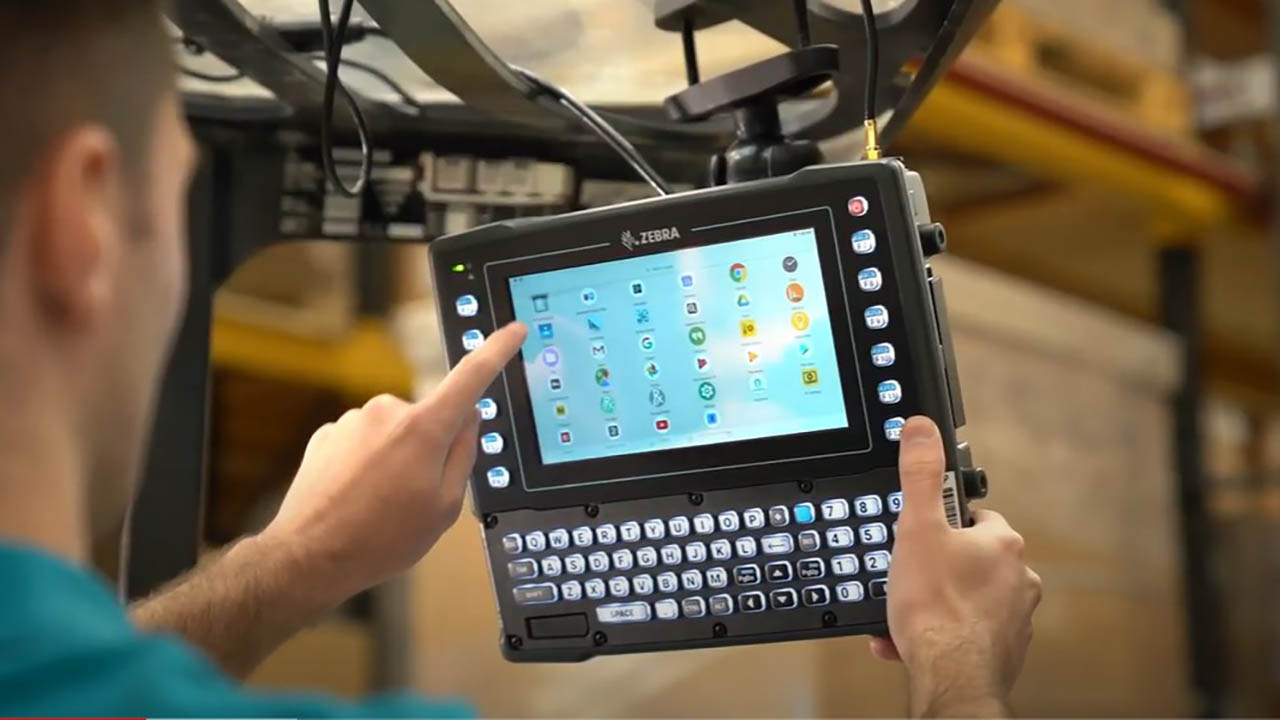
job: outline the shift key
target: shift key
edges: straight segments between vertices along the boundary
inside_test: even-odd
[[[528,605],[553,603],[558,600],[558,589],[553,583],[523,585],[513,588],[514,601],[520,605]]]

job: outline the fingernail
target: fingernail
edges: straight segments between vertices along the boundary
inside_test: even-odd
[[[937,432],[936,426],[929,418],[922,416],[917,416],[909,419],[903,430],[901,440],[902,444],[924,444],[932,442]]]

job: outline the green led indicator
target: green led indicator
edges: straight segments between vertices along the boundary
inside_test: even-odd
[[[455,273],[462,273],[467,271],[467,265],[464,263],[458,263],[451,266],[451,271]]]

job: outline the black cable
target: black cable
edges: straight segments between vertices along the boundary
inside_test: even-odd
[[[530,71],[514,66],[510,66],[514,72],[532,85],[541,94],[549,95],[564,107],[573,113],[613,149],[660,195],[671,195],[671,188],[652,167],[648,164],[631,143],[606,121],[588,106],[578,100],[566,91]]]
[[[698,64],[694,32],[693,19],[691,13],[685,13],[682,19],[682,27],[681,32],[687,80],[689,87],[700,83],[700,74]]]
[[[377,79],[398,95],[404,103],[418,110],[422,110],[422,105],[419,100],[387,73],[372,65],[360,61],[343,58],[339,61],[342,66],[354,68],[370,75]],[[317,53],[311,56],[316,59],[324,59],[322,54]]]
[[[861,0],[862,11],[867,47],[867,64],[864,120],[873,122],[877,116],[876,110],[877,82],[879,71],[879,44],[874,11],[871,0]]]
[[[795,0],[793,1],[797,21],[798,33],[798,47],[803,48],[811,45],[811,35],[807,0]]]
[[[344,38],[355,0],[343,0],[336,26],[332,22],[328,0],[318,0],[326,66],[326,74],[320,125],[321,158],[325,173],[330,182],[339,193],[347,197],[358,197],[364,189],[371,171],[372,155],[365,118],[358,104],[340,81],[338,75]],[[361,164],[358,178],[353,186],[348,187],[338,175],[333,156],[332,122],[337,92],[342,94],[355,123],[361,146]]]

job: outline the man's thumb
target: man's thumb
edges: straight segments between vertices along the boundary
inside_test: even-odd
[[[903,497],[903,508],[900,516],[902,524],[914,524],[923,526],[931,524],[942,526],[947,525],[941,497],[945,461],[940,433],[933,421],[926,417],[919,416],[910,418],[901,434],[899,468]]]

